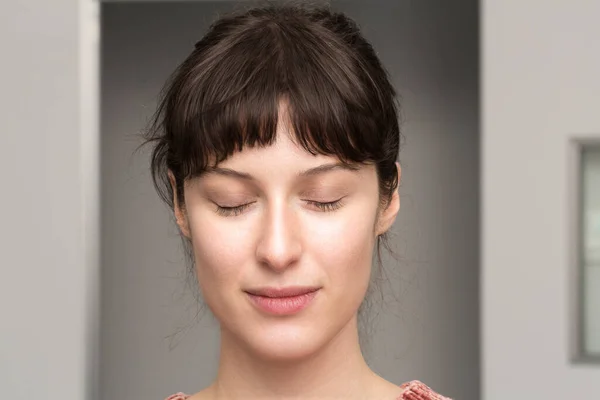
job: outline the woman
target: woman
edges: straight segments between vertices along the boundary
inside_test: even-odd
[[[358,310],[367,292],[374,248],[378,252],[401,206],[397,189],[401,173],[397,159],[400,135],[395,91],[370,44],[361,35],[355,23],[347,17],[324,8],[292,6],[269,6],[219,18],[172,76],[165,89],[148,138],[153,145],[152,172],[158,192],[173,210],[193,266],[204,300],[219,322],[221,334],[220,362],[215,383],[193,395],[174,394],[168,400],[239,399],[445,399],[417,380],[399,386],[378,376],[368,367],[361,353],[357,324]]]

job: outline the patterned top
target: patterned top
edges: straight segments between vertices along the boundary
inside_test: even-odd
[[[405,383],[400,386],[402,388],[406,390],[403,393],[397,400],[452,400],[434,392],[431,388],[419,381],[414,380],[409,382]],[[164,400],[187,400],[190,396],[183,393],[177,393],[172,395]]]

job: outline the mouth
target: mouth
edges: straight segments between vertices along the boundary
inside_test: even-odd
[[[284,288],[263,288],[244,290],[250,300],[259,310],[272,315],[290,315],[298,313],[310,305],[320,289],[319,287],[288,287]]]

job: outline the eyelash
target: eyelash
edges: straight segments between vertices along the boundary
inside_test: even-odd
[[[338,199],[338,200],[330,202],[320,202],[312,201],[308,200],[307,202],[310,204],[314,205],[318,208],[325,212],[331,212],[341,208],[342,204],[342,199]]]
[[[222,207],[217,205],[217,212],[219,215],[227,217],[240,215],[243,211],[253,203],[249,203],[235,207]],[[342,199],[331,202],[320,202],[307,200],[308,203],[315,206],[324,212],[332,212],[342,207]]]

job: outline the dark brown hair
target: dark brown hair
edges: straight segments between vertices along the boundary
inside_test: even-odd
[[[154,144],[151,160],[152,177],[159,194],[168,205],[173,209],[173,194],[167,171],[174,175],[178,200],[183,207],[185,181],[202,174],[209,166],[217,164],[245,146],[268,146],[274,142],[280,101],[286,101],[295,141],[312,154],[332,155],[347,163],[372,163],[376,167],[381,205],[386,206],[398,184],[396,162],[400,145],[397,96],[386,72],[370,43],[361,34],[359,28],[352,19],[325,6],[270,5],[222,16],[215,22],[189,55],[174,72],[164,87],[157,111],[146,134],[147,143]],[[381,265],[380,241],[389,249],[384,235],[377,240],[377,255]]]

